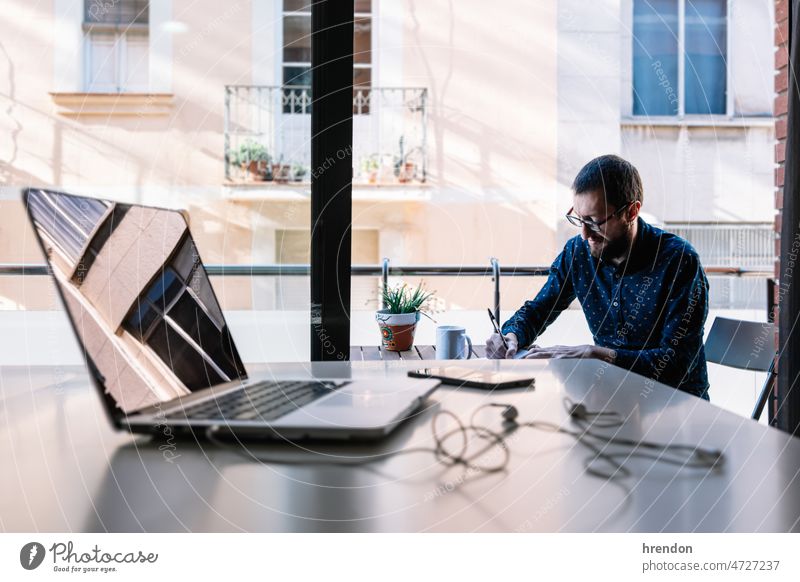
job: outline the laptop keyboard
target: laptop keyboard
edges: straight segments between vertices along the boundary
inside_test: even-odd
[[[246,386],[242,389],[231,392],[212,400],[189,406],[176,413],[168,414],[167,418],[186,418],[191,420],[264,421],[274,420],[336,390],[339,386],[333,382],[315,381],[289,381],[285,382],[266,381]]]

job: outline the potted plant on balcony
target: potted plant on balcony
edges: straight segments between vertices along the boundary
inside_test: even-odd
[[[427,302],[435,294],[425,290],[421,282],[413,291],[407,284],[391,287],[383,287],[382,294],[384,303],[387,307],[376,312],[376,317],[380,330],[383,349],[390,351],[405,351],[412,348],[416,327],[421,313],[427,316]]]
[[[400,156],[395,158],[395,175],[399,183],[408,183],[417,179],[417,165],[414,158],[423,153],[421,147],[414,147],[407,151],[404,151],[403,142],[403,137],[401,137],[400,144]]]
[[[262,181],[268,179],[269,175],[269,164],[271,159],[266,147],[262,144],[251,139],[246,139],[231,156],[231,163],[240,167],[243,171],[248,179],[254,181]]]
[[[378,173],[380,166],[378,159],[378,154],[374,153],[361,159],[361,173],[362,179],[366,179],[369,184],[376,184],[378,180]]]
[[[272,164],[272,172],[273,178],[276,182],[281,183],[289,183],[291,176],[291,165],[283,163],[283,158],[282,154],[277,163]]]
[[[292,166],[292,177],[295,182],[302,182],[308,173],[308,168],[301,164],[296,164]]]

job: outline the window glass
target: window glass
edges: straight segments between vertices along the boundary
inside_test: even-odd
[[[313,0],[284,0],[284,10],[287,12],[295,11],[299,11],[310,12]]]
[[[117,46],[116,37],[111,34],[92,33],[89,38],[89,52],[88,91],[112,92],[117,90],[117,79],[118,75],[117,66]]]
[[[165,363],[190,391],[206,388],[226,381],[215,368],[209,364],[195,348],[188,343],[186,339],[162,319],[149,338],[147,343],[159,357]]]
[[[289,86],[295,86],[310,87],[311,83],[311,71],[309,66],[292,66],[284,68],[284,85]]]
[[[283,58],[285,63],[310,63],[311,59],[311,19],[307,16],[300,16],[286,15],[283,20],[284,32],[284,39]]]
[[[141,341],[150,333],[152,326],[159,317],[159,313],[153,305],[148,301],[140,299],[135,306],[133,311],[126,321],[125,326],[128,331]]]
[[[140,24],[148,24],[149,18],[149,2],[145,0],[84,0],[84,21],[91,24],[96,23],[121,25]]]
[[[172,268],[166,267],[151,286],[146,296],[146,300],[152,303],[158,310],[162,312],[166,311],[171,303],[178,295],[183,288],[183,283]]]
[[[185,242],[173,260],[172,265],[175,270],[182,279],[187,280],[190,278],[190,274],[199,260],[197,253],[191,239],[187,238]]]
[[[355,68],[354,71],[354,88],[363,90],[369,88],[371,84],[371,68]]]
[[[194,342],[199,349],[203,353],[229,378],[236,378],[239,374],[236,370],[242,368],[241,363],[232,355],[231,340],[222,322],[215,322],[190,290],[186,290],[169,310],[169,316]]]
[[[678,0],[638,0],[634,2],[633,41],[633,115],[677,115],[679,111],[678,54]]]
[[[688,114],[724,114],[726,109],[726,4],[726,0],[694,0],[686,2],[685,31],[685,111]]]
[[[126,57],[125,78],[123,81],[123,88],[127,90],[139,90],[144,91],[148,90],[149,76],[148,35],[126,34]]]
[[[198,265],[187,280],[187,285],[192,291],[194,295],[208,315],[215,323],[218,328],[223,329],[225,320],[216,300],[208,278],[202,268]]]
[[[357,18],[354,22],[354,50],[353,55],[354,63],[363,64],[371,63],[372,24],[372,18]]]

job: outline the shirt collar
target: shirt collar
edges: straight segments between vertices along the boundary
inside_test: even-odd
[[[644,221],[641,217],[637,217],[637,235],[630,255],[627,261],[615,266],[602,260],[598,261],[599,266],[613,269],[620,274],[628,274],[636,272],[650,265],[652,265],[657,255],[659,238],[654,231],[653,227]]]

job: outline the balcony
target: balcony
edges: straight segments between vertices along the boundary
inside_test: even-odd
[[[225,87],[224,147],[225,171],[225,196],[231,198],[296,198],[307,194],[312,173],[324,172],[326,165],[338,162],[328,159],[317,168],[311,168],[310,148],[312,95],[310,87],[229,85]],[[406,200],[426,196],[427,166],[426,126],[427,122],[427,89],[406,87],[396,88],[355,89],[353,97],[353,148],[352,152],[354,197],[397,195]]]

